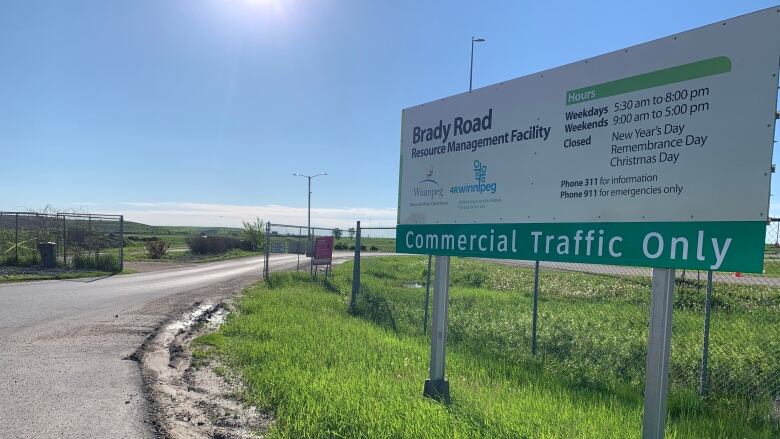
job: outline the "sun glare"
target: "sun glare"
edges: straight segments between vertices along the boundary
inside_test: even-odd
[[[277,6],[277,0],[240,0],[249,5],[268,5]]]
[[[277,16],[286,17],[286,6],[289,6],[288,1],[282,0],[233,0],[240,4],[242,4],[249,8],[259,12],[263,11],[263,13],[270,12]]]

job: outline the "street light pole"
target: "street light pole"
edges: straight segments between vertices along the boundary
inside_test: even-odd
[[[473,91],[472,90],[473,78],[473,73],[474,43],[477,42],[483,42],[486,40],[482,38],[476,38],[472,36],[471,43],[471,52],[470,71],[469,88],[469,92]]]
[[[293,173],[293,176],[297,176],[307,178],[308,182],[308,213],[307,215],[308,219],[307,223],[308,237],[308,241],[307,246],[310,247],[311,245],[311,239],[312,235],[311,230],[311,193],[312,195],[311,187],[311,183],[312,179],[319,176],[323,176],[327,175],[327,171],[313,175],[306,175],[298,173]],[[308,247],[307,250],[308,253]]]

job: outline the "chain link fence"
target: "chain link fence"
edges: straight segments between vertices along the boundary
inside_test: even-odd
[[[52,269],[84,269],[114,272],[123,270],[124,261],[124,219],[118,215],[60,213],[0,212],[0,271]]]
[[[581,387],[638,396],[644,391],[651,288],[651,270],[647,268],[548,262],[451,258],[448,345],[530,366]],[[677,417],[708,407],[737,412],[749,423],[780,422],[780,221],[774,220],[767,224],[765,271],[761,274],[676,270],[669,386],[669,414]],[[428,336],[430,329],[433,266],[431,257],[395,254],[395,228],[361,228],[358,222],[353,234],[334,229],[314,229],[318,236],[337,236],[333,272],[327,283],[345,296],[345,304],[353,313],[401,335]],[[270,240],[277,239],[307,241],[307,227],[273,226]],[[308,257],[296,266],[271,263],[274,271],[308,266]]]

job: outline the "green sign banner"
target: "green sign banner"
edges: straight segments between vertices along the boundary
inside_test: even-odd
[[[450,224],[403,224],[396,227],[396,251],[400,253],[426,254],[504,259],[533,260],[701,270],[763,272],[763,249],[766,223],[762,221],[739,221],[735,222],[641,222],[583,223]]]
[[[721,56],[633,76],[567,92],[566,104],[570,105],[597,99],[619,95],[661,86],[724,73],[731,71],[732,63],[728,57]]]

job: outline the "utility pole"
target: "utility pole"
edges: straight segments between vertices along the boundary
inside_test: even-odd
[[[313,175],[306,175],[299,173],[293,173],[293,176],[297,176],[307,178],[308,182],[308,219],[307,226],[308,232],[307,253],[311,248],[312,237],[311,226],[311,193],[312,195],[311,187],[311,183],[312,179],[319,176],[323,176],[327,175],[327,171]],[[313,254],[312,256],[312,262],[313,260]]]

